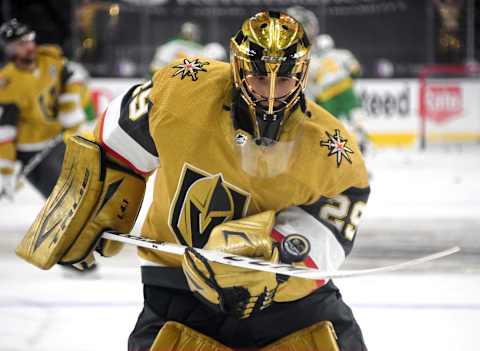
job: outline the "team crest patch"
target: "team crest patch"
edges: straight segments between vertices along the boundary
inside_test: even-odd
[[[180,244],[202,248],[208,240],[212,229],[223,222],[244,217],[250,202],[250,194],[245,191],[226,181],[222,173],[211,174],[186,163],[182,170],[174,199],[171,205],[169,216],[169,226]]]
[[[184,58],[183,63],[172,67],[178,70],[171,76],[174,77],[180,74],[181,80],[188,76],[191,77],[192,81],[196,81],[198,78],[197,76],[198,72],[208,72],[203,66],[209,65],[209,62],[202,62],[197,59],[191,60]]]
[[[347,146],[348,140],[341,137],[339,129],[335,129],[335,132],[332,136],[329,132],[325,132],[328,138],[327,140],[321,140],[320,145],[328,148],[329,152],[328,156],[336,156],[337,167],[340,167],[341,163],[344,158],[350,163],[352,163],[352,161],[349,154],[354,154],[353,150]]]

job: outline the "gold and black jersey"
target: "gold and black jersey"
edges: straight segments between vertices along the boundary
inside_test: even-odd
[[[230,109],[232,85],[230,66],[224,63],[199,59],[185,59],[174,62],[158,71],[152,81],[136,86],[110,104],[97,130],[98,141],[109,154],[140,173],[147,175],[156,171],[153,198],[141,232],[147,238],[203,247],[213,227],[225,221],[270,210],[277,211],[278,225],[272,234],[276,238],[281,231],[302,233],[318,243],[314,245],[314,249],[322,245],[329,245],[335,248],[334,259],[338,263],[350,252],[359,220],[369,194],[368,178],[363,159],[354,139],[337,119],[311,101],[306,102],[311,115],[305,121],[304,130],[294,163],[284,172],[274,177],[266,178],[252,176],[243,171],[233,144],[234,133]],[[141,248],[138,253],[142,259],[159,265],[179,266],[182,258]],[[298,108],[294,114],[303,114]]]
[[[25,151],[39,151],[53,138],[60,133],[63,129],[75,127],[84,121],[84,116],[81,104],[83,91],[81,89],[82,82],[77,79],[75,72],[71,71],[59,48],[52,46],[40,46],[37,50],[37,66],[33,71],[18,69],[12,61],[0,70],[0,160],[7,162],[16,160],[16,150]]]

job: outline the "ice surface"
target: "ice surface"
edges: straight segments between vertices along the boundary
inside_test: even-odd
[[[462,253],[418,268],[392,274],[342,279],[335,282],[341,289],[344,298],[351,306],[363,330],[370,351],[448,351],[475,351],[479,350],[476,334],[480,320],[480,245],[478,240],[480,219],[480,147],[461,150],[430,150],[426,152],[389,150],[373,152],[367,159],[372,175],[372,195],[359,232],[355,248],[345,267],[350,268],[367,268],[415,257],[457,244],[463,248]],[[111,351],[126,350],[126,341],[141,309],[141,287],[137,261],[133,248],[128,248],[119,256],[109,259],[101,259],[98,274],[89,278],[71,279],[59,267],[43,272],[15,257],[13,250],[41,206],[41,198],[30,187],[24,187],[13,204],[0,202],[0,351],[7,351]]]

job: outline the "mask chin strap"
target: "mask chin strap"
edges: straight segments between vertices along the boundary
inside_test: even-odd
[[[274,144],[278,141],[282,125],[285,117],[286,109],[282,109],[271,114],[261,108],[257,105],[255,112],[258,129],[259,134],[255,140],[256,144],[266,146]],[[312,114],[307,109],[305,97],[301,92],[298,102],[289,109],[289,115],[298,107],[308,119]]]
[[[235,130],[243,130],[247,132],[252,135],[255,134],[254,130],[254,126],[250,117],[251,113],[248,106],[245,101],[241,97],[240,90],[236,88],[232,88],[232,102],[230,107],[233,126]]]
[[[255,112],[256,116],[256,120],[259,134],[255,140],[257,145],[262,145],[266,146],[271,145],[278,141],[279,136],[284,116],[285,111],[276,112],[272,115],[267,112],[263,109],[257,108]]]
[[[258,105],[253,109],[249,108],[246,102],[241,97],[240,90],[234,88],[232,91],[231,115],[233,124],[235,130],[244,130],[253,136],[257,145],[270,145],[276,142],[280,133],[282,122],[284,118],[284,111],[276,111],[272,114],[270,114],[263,108]]]

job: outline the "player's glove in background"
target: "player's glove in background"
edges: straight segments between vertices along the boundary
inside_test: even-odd
[[[13,168],[0,168],[0,199],[5,198],[11,201],[13,201],[15,195],[17,178],[17,174]]]

